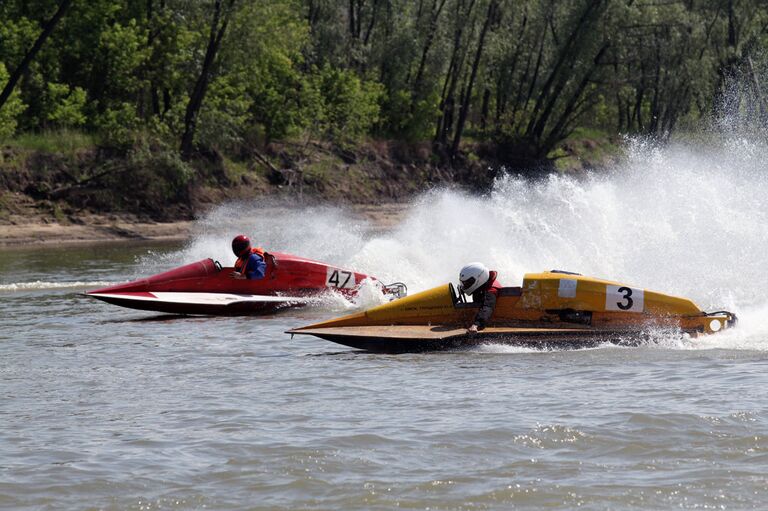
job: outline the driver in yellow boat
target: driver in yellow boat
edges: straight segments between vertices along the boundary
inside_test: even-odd
[[[471,295],[473,303],[481,303],[480,308],[476,314],[472,324],[467,330],[468,334],[472,335],[485,328],[495,309],[498,293],[502,286],[497,279],[497,272],[489,270],[485,265],[479,262],[476,262],[468,264],[461,269],[459,277],[460,283],[459,292],[467,295]]]

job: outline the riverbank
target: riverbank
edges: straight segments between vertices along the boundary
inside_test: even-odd
[[[15,215],[8,219],[9,223],[0,226],[0,249],[12,249],[18,247],[126,242],[135,241],[183,241],[188,239],[194,234],[196,222],[192,220],[169,222],[154,222],[131,215],[105,215],[89,214],[62,222],[43,217],[26,217]],[[391,229],[401,221],[407,206],[403,203],[387,203],[372,205],[354,205],[346,208],[354,216],[369,224],[373,229],[382,230]],[[289,206],[265,208],[268,214],[283,212],[293,208]]]
[[[82,223],[60,223],[55,221],[41,222],[24,222],[0,226],[0,248],[7,249],[25,246],[112,242],[137,240],[152,241],[166,240],[171,241],[188,239],[193,221],[169,222],[141,222],[129,217],[91,215],[87,218],[81,219]]]
[[[467,143],[458,157],[448,162],[432,152],[430,144],[370,140],[349,148],[326,143],[306,143],[276,142],[262,148],[253,148],[235,158],[213,151],[182,162],[174,150],[141,144],[120,153],[97,146],[89,137],[55,132],[9,142],[0,147],[0,247],[137,240],[181,240],[189,238],[195,220],[221,204],[240,202],[286,205],[293,208],[326,203],[350,210],[379,230],[388,228],[399,220],[401,204],[434,187],[456,187],[472,193],[487,193],[499,172],[519,172],[507,166],[497,147]],[[576,173],[609,165],[616,154],[616,142],[595,133],[582,132],[565,143],[547,167],[518,171],[534,177],[549,172]]]

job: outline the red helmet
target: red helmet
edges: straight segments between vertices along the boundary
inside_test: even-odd
[[[250,241],[248,237],[242,234],[235,237],[232,242],[232,249],[234,253],[237,257],[241,257],[246,251],[250,249]]]

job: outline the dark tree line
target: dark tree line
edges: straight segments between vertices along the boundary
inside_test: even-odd
[[[0,138],[14,133],[65,129],[95,133],[104,144],[129,148],[139,134],[148,134],[191,159],[201,147],[234,153],[281,139],[325,140],[344,145],[369,137],[431,142],[437,156],[454,160],[468,139],[494,144],[507,159],[522,165],[544,159],[579,127],[611,133],[648,134],[662,138],[709,115],[726,110],[746,122],[764,125],[768,117],[763,81],[763,46],[768,36],[768,6],[758,0],[572,0],[212,0],[197,2],[172,0],[6,0],[0,4]]]

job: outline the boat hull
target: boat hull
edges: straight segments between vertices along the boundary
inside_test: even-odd
[[[114,305],[132,309],[175,314],[200,315],[215,315],[230,316],[272,313],[287,307],[298,307],[306,304],[309,299],[302,297],[289,297],[246,295],[235,295],[223,293],[185,293],[141,292],[135,293],[128,292],[124,293],[90,293],[89,296]]]
[[[354,295],[364,280],[378,281],[374,278],[364,274],[288,254],[276,253],[267,258],[266,276],[260,280],[232,279],[233,268],[221,266],[210,258],[146,278],[101,289],[85,292],[87,296],[112,304],[133,309],[176,314],[215,315],[243,315],[271,313],[278,310],[306,305],[311,298],[323,293],[335,292],[348,296]]]
[[[333,327],[297,330],[289,333],[312,335],[339,344],[373,353],[390,354],[416,353],[434,351],[454,350],[488,344],[497,344],[528,347],[538,349],[577,349],[598,346],[605,343],[630,346],[639,344],[646,337],[634,332],[623,330],[609,331],[583,329],[514,327],[508,328],[498,328],[490,327],[476,334],[469,335],[464,327],[455,326],[394,325],[386,327]]]

